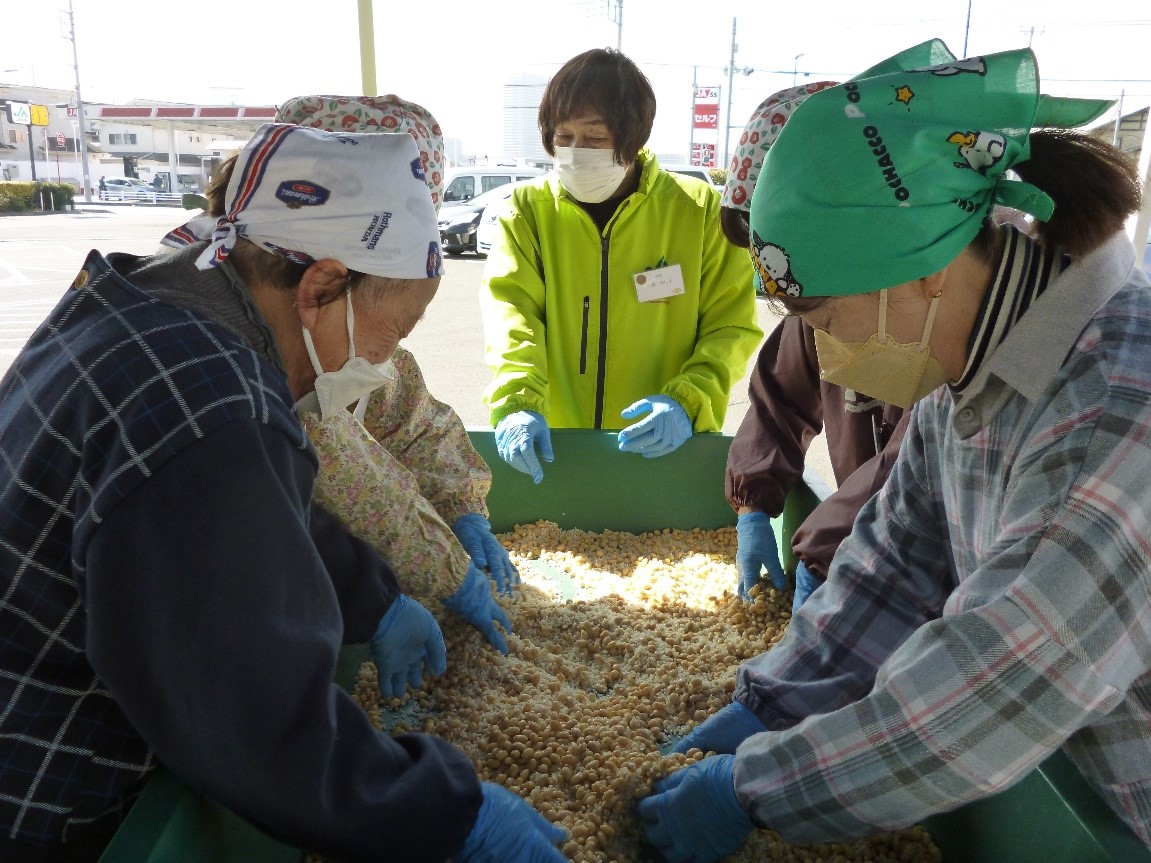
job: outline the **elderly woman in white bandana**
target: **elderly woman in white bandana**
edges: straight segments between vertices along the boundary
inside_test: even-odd
[[[510,632],[511,624],[501,608],[487,597],[485,572],[504,595],[520,580],[508,553],[494,536],[487,518],[486,497],[491,485],[491,472],[470,441],[459,414],[430,394],[414,356],[398,344],[383,373],[367,384],[375,388],[356,396],[359,402],[323,411],[314,395],[305,398],[297,405],[320,461],[315,493],[316,500],[377,550],[393,567],[406,593],[422,600],[442,600],[473,623],[496,649],[507,654],[507,643],[494,621]],[[409,134],[417,145],[422,170],[435,208],[441,201],[444,172],[443,139],[438,122],[424,107],[394,95],[349,97],[317,95],[292,98],[281,106],[275,120],[336,132]],[[161,244],[178,248],[208,237],[215,224],[215,215],[205,215],[169,233]]]
[[[96,861],[146,778],[158,763],[282,841],[345,861],[560,861],[563,833],[508,790],[480,781],[466,755],[436,737],[380,733],[332,679],[341,644],[370,642],[385,695],[445,669],[444,643],[433,615],[408,596],[380,555],[312,501],[318,463],[295,406],[313,395],[323,415],[355,401],[387,375],[380,368],[423,313],[438,288],[441,266],[436,218],[417,148],[408,135],[333,134],[292,125],[267,124],[244,147],[225,178],[223,204],[210,239],[159,257],[90,254],[78,278],[0,381],[0,623],[6,635],[0,647],[0,764],[0,819],[8,826],[7,847],[20,860]]]

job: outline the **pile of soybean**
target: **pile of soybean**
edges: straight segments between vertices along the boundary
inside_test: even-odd
[[[381,702],[371,662],[363,665],[353,694],[378,725],[396,733],[417,729],[449,740],[470,756],[480,776],[513,790],[569,833],[562,850],[574,863],[629,862],[655,859],[644,842],[634,807],[657,779],[704,756],[700,752],[663,756],[659,751],[730,701],[739,663],[777,644],[789,621],[791,593],[758,587],[750,604],[736,596],[735,529],[664,531],[640,534],[565,530],[540,521],[499,536],[519,568],[522,582],[513,598],[501,601],[513,624],[509,656],[500,656],[472,627],[436,608],[448,648],[448,672],[405,699]],[[791,846],[767,829],[752,834],[731,861],[937,863],[943,857],[924,829],[917,827],[841,844]]]

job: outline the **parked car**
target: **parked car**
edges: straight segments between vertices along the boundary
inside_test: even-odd
[[[671,164],[665,165],[661,163],[660,167],[670,172],[683,174],[689,176],[702,180],[722,192],[724,188],[723,184],[715,184],[711,178],[710,169],[702,166]]]
[[[486,211],[491,209],[493,222],[499,209],[498,205],[508,200],[515,188],[535,178],[530,178],[504,183],[465,202],[459,203],[446,202],[441,207],[439,215],[439,228],[443,250],[446,254],[456,255],[471,251],[485,258],[490,248],[490,242],[482,250],[478,244],[478,229]]]
[[[106,189],[104,193],[104,200],[152,200],[156,190],[149,184],[136,178],[114,177],[105,179]]]
[[[499,228],[498,220],[500,215],[505,209],[515,188],[526,183],[518,182],[506,187],[501,187],[500,191],[506,188],[506,194],[486,206],[480,215],[475,235],[477,257],[486,258],[490,252]]]
[[[443,200],[445,204],[466,202],[501,185],[524,180],[543,174],[544,170],[539,168],[516,166],[469,166],[450,169],[446,174]]]

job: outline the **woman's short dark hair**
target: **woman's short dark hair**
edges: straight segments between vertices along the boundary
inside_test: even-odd
[[[750,233],[749,214],[747,210],[729,206],[723,206],[720,210],[720,222],[722,231],[729,242],[740,248],[748,249],[750,245]]]
[[[1034,232],[1042,244],[1061,247],[1075,258],[1091,252],[1124,227],[1127,218],[1140,209],[1142,192],[1134,160],[1110,143],[1082,131],[1058,129],[1034,130],[1030,136],[1030,158],[1013,166],[1019,177],[1045,191],[1055,202],[1053,217],[1046,222],[1035,221]]]
[[[650,137],[656,111],[656,98],[650,82],[634,62],[621,52],[611,49],[592,49],[576,56],[565,63],[550,80],[545,90],[539,110],[538,121],[544,147],[549,155],[555,155],[553,142],[556,128],[559,124],[593,113],[601,117],[612,134],[615,143],[614,154],[617,162],[622,165],[630,164]]]

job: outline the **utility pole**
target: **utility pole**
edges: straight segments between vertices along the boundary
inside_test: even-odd
[[[92,203],[87,143],[86,142],[86,123],[81,89],[75,29],[73,6],[72,0],[69,0],[68,12],[69,28],[69,38],[72,44],[76,85],[76,94],[79,144],[82,160],[82,171],[84,199],[86,203]]]
[[[623,0],[607,0],[607,18],[617,25],[617,36],[616,51],[622,51],[623,6]]]
[[[693,65],[692,80],[692,104],[691,121],[689,131],[689,141],[688,162],[691,163],[692,149],[694,145],[695,127],[695,118],[696,90],[698,86],[698,78],[697,76],[698,66]]]
[[[737,19],[733,17],[731,43],[729,64],[726,70],[727,74],[727,100],[723,133],[723,167],[728,167],[730,134],[732,126],[730,121],[733,84],[733,78],[736,70],[748,77],[755,70],[751,67],[735,68],[735,62],[737,47],[736,39],[737,25]]]
[[[31,178],[34,184],[37,180],[36,167],[34,149],[34,135],[33,131],[35,127],[30,122],[27,127],[29,157],[31,168]],[[46,162],[47,160],[47,152],[46,154]]]
[[[373,96],[378,95],[377,89],[374,39],[374,29],[373,0],[358,0],[358,12],[360,47],[362,87],[362,95]]]
[[[737,19],[733,16],[729,63],[727,71],[727,98],[723,132],[723,167],[729,167],[729,155],[730,121],[734,70],[737,46],[736,41]]]
[[[970,26],[972,4],[972,0],[968,0],[967,17],[965,29],[964,46],[962,56],[965,59],[968,55],[968,41]]]

